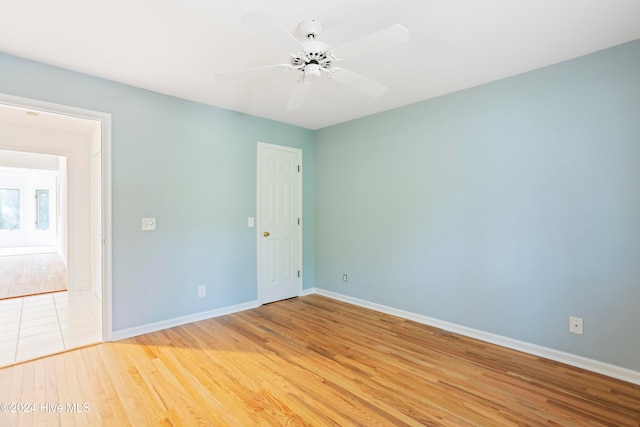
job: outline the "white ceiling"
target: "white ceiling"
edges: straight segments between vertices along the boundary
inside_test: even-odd
[[[119,0],[99,1],[77,0],[6,0],[0,6],[0,51],[159,92],[308,128],[316,129],[449,93],[545,66],[640,38],[640,0],[315,0]],[[320,20],[325,27],[319,39],[333,46],[397,23],[404,25],[410,32],[410,42],[377,53],[344,61],[339,65],[390,87],[385,96],[372,99],[325,77],[314,82],[304,107],[294,112],[286,109],[289,93],[297,78],[296,71],[238,81],[220,82],[214,78],[215,73],[288,62],[288,54],[273,46],[241,25],[240,20],[250,12],[265,12],[293,33],[301,20],[313,18]]]

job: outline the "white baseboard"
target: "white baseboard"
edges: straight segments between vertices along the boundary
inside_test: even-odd
[[[502,336],[463,326],[422,315],[367,301],[319,288],[304,289],[304,295],[316,293],[320,295],[366,308],[417,322],[490,343],[580,368],[632,383],[640,385],[640,372],[599,361],[537,345]]]
[[[116,341],[141,335],[191,323],[212,318],[260,307],[258,300],[249,302],[198,313],[157,322],[117,331],[113,331],[111,340]]]
[[[463,326],[422,315],[402,310],[314,287],[302,290],[300,296],[316,294],[355,305],[417,322],[497,345],[584,369],[632,383],[640,385],[640,372],[599,361],[533,344]],[[116,341],[216,317],[260,307],[258,300],[171,319],[113,332],[111,340]]]
[[[300,294],[300,296],[305,296],[317,293],[317,289],[314,287],[315,288],[302,289],[302,291]]]

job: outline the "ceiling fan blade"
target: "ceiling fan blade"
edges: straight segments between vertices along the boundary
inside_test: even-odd
[[[387,28],[377,31],[345,43],[332,50],[336,56],[341,59],[345,59],[363,55],[381,49],[403,43],[409,40],[409,34],[407,29],[400,24],[396,24]]]
[[[341,68],[333,68],[329,75],[332,79],[362,92],[373,97],[380,97],[387,91],[387,87],[360,75]]]
[[[289,64],[279,64],[277,65],[272,65],[253,68],[236,71],[235,72],[217,73],[215,76],[216,79],[220,81],[226,81],[239,79],[243,78],[254,77],[263,75],[286,71],[295,68]]]
[[[292,91],[287,105],[287,109],[290,110],[299,109],[303,105],[309,91],[311,84],[311,80],[300,79],[295,85]]]
[[[252,13],[245,16],[242,20],[243,25],[268,40],[277,47],[281,48],[290,53],[296,53],[303,50],[303,44],[295,38],[295,37],[267,15],[260,13]]]

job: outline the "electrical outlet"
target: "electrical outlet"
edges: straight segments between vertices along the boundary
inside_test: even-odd
[[[343,274],[342,280],[343,282],[347,282],[347,274]]]
[[[198,289],[198,297],[201,298],[206,296],[206,287],[204,286],[199,286]]]
[[[578,317],[571,316],[570,319],[570,326],[569,331],[573,333],[579,334],[583,334],[583,319]]]

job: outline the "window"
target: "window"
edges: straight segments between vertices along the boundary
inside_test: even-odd
[[[49,189],[37,189],[36,192],[36,230],[49,230]]]
[[[20,207],[20,189],[0,188],[0,230],[15,230],[21,228]]]

